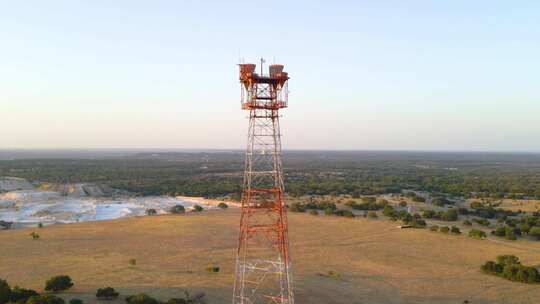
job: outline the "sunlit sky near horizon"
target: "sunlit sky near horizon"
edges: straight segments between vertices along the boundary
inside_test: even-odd
[[[246,114],[240,110],[236,63],[241,59],[255,62],[262,56],[269,62],[283,63],[290,74],[290,107],[282,112],[283,145],[287,149],[540,151],[540,2],[534,1],[158,1],[35,1],[0,1],[0,148],[191,148],[236,149],[244,147],[247,128]]]

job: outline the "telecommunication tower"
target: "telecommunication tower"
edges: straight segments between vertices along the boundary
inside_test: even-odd
[[[288,106],[288,73],[283,71],[283,65],[274,64],[269,66],[268,74],[263,74],[263,62],[261,58],[261,74],[255,73],[256,64],[240,64],[241,108],[249,112],[249,122],[247,146],[245,157],[245,164],[239,239],[236,263],[236,274],[233,299],[233,304],[250,304],[267,303],[294,304],[293,286],[289,248],[287,216],[284,200],[284,188],[281,157],[281,137],[279,123],[279,110]]]

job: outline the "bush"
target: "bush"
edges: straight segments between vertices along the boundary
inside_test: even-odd
[[[463,223],[463,225],[470,226],[472,226],[472,222],[471,222],[468,220],[464,220]]]
[[[439,230],[439,226],[435,225],[431,226],[429,229],[431,230],[429,231],[437,232]]]
[[[332,215],[334,214],[334,210],[330,208],[328,208],[324,210],[325,215]]]
[[[205,270],[210,273],[218,273],[220,271],[220,267],[214,266],[210,266],[205,269]]]
[[[483,218],[481,219],[476,219],[476,218],[472,220],[480,225],[487,227],[489,227],[490,223],[489,220]]]
[[[309,214],[314,215],[318,215],[319,214],[317,210],[313,209],[312,208],[309,212]]]
[[[69,304],[84,304],[84,303],[81,299],[75,298],[73,300],[72,298],[69,302]]]
[[[289,210],[292,212],[305,212],[306,210],[306,208],[301,203],[295,202],[290,205]]]
[[[37,296],[33,296],[28,299],[26,303],[27,304],[65,304],[65,302],[62,298],[52,295],[39,295]]]
[[[198,205],[194,205],[193,207],[193,211],[196,212],[200,212],[204,210],[203,207],[202,207]]]
[[[433,199],[432,202],[434,205],[443,207],[444,206],[450,204],[454,204],[452,203],[454,202],[450,201],[444,197],[437,197]]]
[[[217,206],[222,209],[227,209],[228,207],[228,205],[226,203],[220,202]]]
[[[450,228],[446,226],[442,226],[444,227],[440,227],[439,231],[442,233],[448,234],[450,230]]]
[[[383,208],[383,210],[382,212],[384,216],[391,217],[396,217],[395,211],[393,207],[389,205],[387,205]]]
[[[182,298],[172,298],[168,300],[165,304],[188,304],[187,300]]]
[[[448,221],[454,221],[458,220],[458,213],[456,209],[449,209],[444,212],[443,212],[441,216],[441,220]]]
[[[20,288],[16,286],[12,289],[11,294],[11,302],[16,303],[25,303],[31,297],[40,295],[35,291],[30,289],[28,289]]]
[[[487,236],[485,232],[477,229],[471,229],[469,232],[469,237],[477,239],[485,239]]]
[[[455,226],[452,226],[450,230],[451,233],[454,234],[461,234],[461,232],[459,228]]]
[[[181,214],[185,213],[185,207],[181,205],[176,205],[172,207],[171,206],[170,213],[173,214]]]
[[[129,264],[134,266],[135,264],[136,266],[136,259],[132,258],[128,261]]]
[[[400,201],[399,204],[400,207],[407,207],[407,202],[405,201]]]
[[[348,210],[338,210],[334,212],[335,215],[340,216],[346,217],[349,218],[353,218],[355,217],[354,213]]]
[[[4,304],[10,301],[11,297],[11,289],[6,280],[0,279],[0,304]]]
[[[51,291],[56,292],[65,290],[71,288],[73,285],[72,279],[69,276],[65,275],[59,275],[54,277],[53,277],[48,280],[47,281],[45,285],[45,290],[47,291]]]
[[[537,239],[538,240],[540,240],[540,226],[537,226],[530,228],[529,233],[529,235]]]
[[[33,232],[29,234],[31,235],[29,236],[31,236],[33,240],[36,240],[40,238],[40,235],[34,232]]]
[[[150,208],[151,209],[146,209],[145,213],[150,216],[152,215],[156,215],[157,213],[156,209]]]
[[[427,219],[430,219],[436,217],[436,212],[432,210],[425,210],[423,213],[423,217]]]
[[[377,213],[373,211],[369,211],[367,214],[367,217],[371,218],[375,219],[373,218],[378,218]]]
[[[96,297],[99,299],[110,300],[117,298],[119,295],[120,294],[113,289],[115,288],[110,287],[107,287],[103,288],[99,288],[96,293]]]
[[[130,296],[126,298],[126,302],[129,304],[159,304],[159,302],[154,298],[142,293],[139,294]]]
[[[485,273],[499,276],[509,280],[514,281],[526,283],[540,283],[540,274],[536,268],[522,265],[517,257],[512,255],[497,256],[497,262],[489,261],[481,266],[481,270]]]

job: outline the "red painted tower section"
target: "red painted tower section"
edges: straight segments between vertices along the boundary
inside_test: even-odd
[[[287,73],[283,71],[283,65],[269,65],[268,74],[263,74],[263,60],[261,60],[261,74],[255,73],[256,64],[240,64],[241,100],[242,109],[249,113],[249,122],[247,146],[245,157],[245,166],[239,239],[236,263],[236,274],[233,299],[233,304],[278,303],[294,304],[293,288],[289,247],[287,217],[284,199],[284,188],[281,155],[281,137],[279,123],[279,110],[287,107],[288,101],[287,82],[289,78]]]

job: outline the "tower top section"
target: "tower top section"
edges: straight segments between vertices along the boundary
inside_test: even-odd
[[[287,83],[289,79],[288,73],[283,71],[284,66],[279,64],[273,64],[268,66],[267,74],[265,74],[262,65],[265,61],[261,60],[261,74],[256,73],[256,64],[246,63],[248,64],[239,64],[240,71],[239,78],[242,88],[242,93],[241,97],[242,109],[250,110],[253,109],[264,109],[275,110],[287,107],[288,97],[288,88]]]

